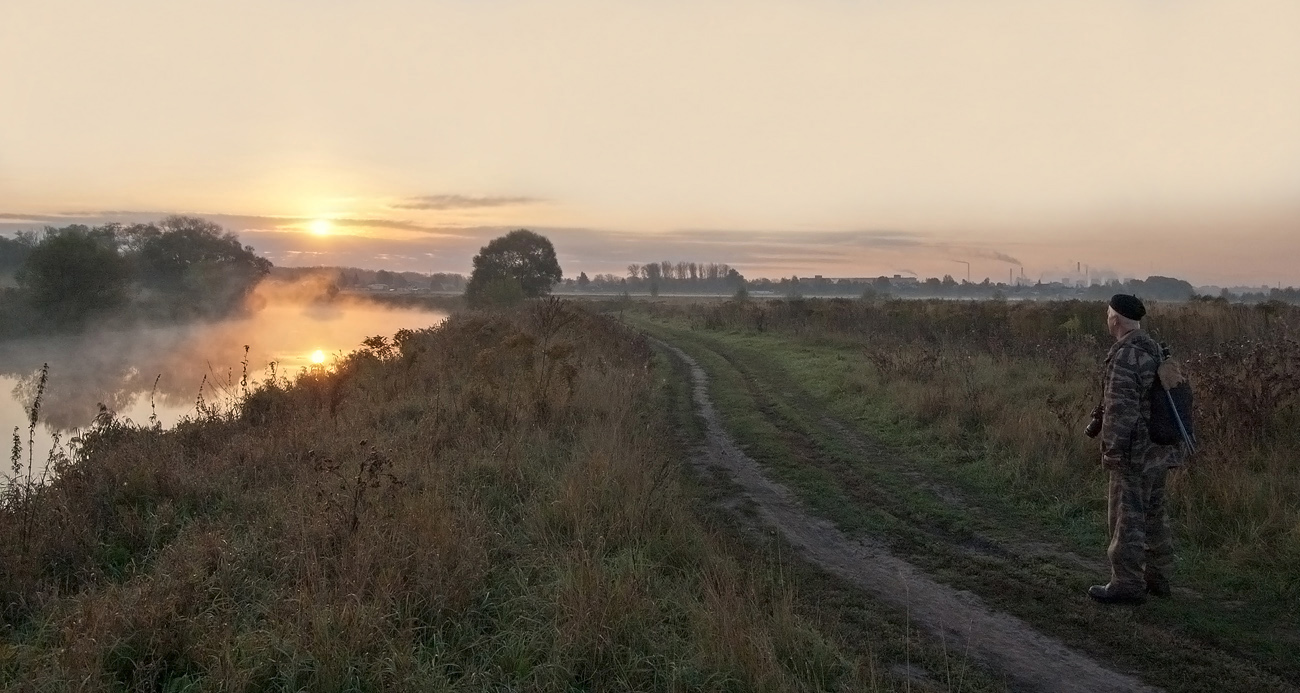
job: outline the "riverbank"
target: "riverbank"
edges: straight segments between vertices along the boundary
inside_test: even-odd
[[[891,687],[909,678],[890,669],[895,660],[846,645],[803,607],[779,558],[744,547],[726,531],[700,518],[698,490],[682,475],[684,446],[670,402],[681,393],[651,365],[655,357],[642,337],[613,320],[549,300],[506,314],[457,314],[438,327],[373,341],[335,366],[255,389],[238,408],[157,430],[103,418],[74,459],[54,460],[57,477],[45,487],[10,486],[0,518],[0,591],[4,596],[0,681],[5,689],[252,690],[855,690]],[[908,646],[905,633],[897,654],[924,660],[927,645]]]

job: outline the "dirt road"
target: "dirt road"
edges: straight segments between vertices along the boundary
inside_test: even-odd
[[[807,512],[788,489],[768,478],[756,462],[747,456],[724,429],[708,393],[708,375],[693,358],[674,346],[663,345],[690,367],[693,384],[693,399],[706,428],[704,451],[695,462],[703,468],[721,470],[735,483],[738,497],[732,501],[747,501],[756,509],[751,518],[738,513],[738,521],[756,524],[755,529],[776,530],[807,559],[881,600],[907,612],[911,621],[957,650],[1004,674],[1014,690],[1043,691],[1155,691],[1131,676],[1113,670],[1039,632],[1017,618],[990,609],[975,595],[940,584],[907,562],[896,557],[881,545],[866,539],[848,537],[829,521]]]

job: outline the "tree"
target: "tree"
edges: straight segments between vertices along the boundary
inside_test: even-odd
[[[581,272],[577,279],[576,284],[579,289],[587,289],[591,281],[585,272]]]
[[[271,269],[271,262],[256,255],[251,247],[241,245],[237,237],[211,221],[194,217],[172,216],[164,219],[157,226],[145,225],[128,228],[123,232],[126,248],[133,250],[140,282],[145,287],[168,296],[174,305],[186,307],[183,312],[199,314],[223,314],[241,303],[251,290]]]
[[[547,295],[554,284],[563,278],[553,245],[547,238],[531,231],[519,229],[493,240],[473,258],[473,271],[466,288],[466,298],[473,305],[484,305],[501,302],[499,298],[513,297],[515,292],[507,286],[517,286],[519,298],[529,298]]]
[[[1150,276],[1144,281],[1134,280],[1130,285],[1130,292],[1158,300],[1185,301],[1190,299],[1195,293],[1193,286],[1185,280],[1161,276]]]
[[[0,279],[7,275],[15,273],[23,264],[35,244],[35,240],[28,237],[20,237],[16,239],[10,239],[0,236]]]
[[[61,229],[48,229],[40,242],[29,252],[16,276],[19,285],[29,293],[33,305],[55,319],[80,320],[94,311],[115,308],[123,303],[130,276],[128,264],[118,251],[116,238],[112,230],[90,229],[79,224]]]

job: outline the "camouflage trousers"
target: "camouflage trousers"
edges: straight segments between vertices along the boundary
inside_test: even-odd
[[[1125,465],[1124,469],[1111,469],[1108,502],[1108,527],[1110,535],[1108,554],[1112,569],[1111,586],[1117,590],[1143,592],[1147,583],[1168,583],[1172,575],[1173,559],[1172,534],[1166,506],[1166,479],[1169,471],[1163,467],[1145,471]]]

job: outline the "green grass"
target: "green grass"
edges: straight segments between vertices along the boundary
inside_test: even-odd
[[[751,561],[767,565],[780,589],[788,596],[792,610],[816,623],[843,643],[851,643],[854,651],[867,662],[871,685],[909,690],[998,691],[1007,690],[998,673],[985,671],[961,652],[950,651],[939,641],[908,624],[907,615],[879,602],[856,587],[806,562],[776,533],[747,534],[732,511],[722,505],[736,494],[730,480],[720,473],[716,475],[691,475],[686,483],[697,500],[696,512],[701,514],[714,530],[731,538],[730,550],[751,556]],[[705,428],[692,400],[691,375],[685,363],[664,349],[657,347],[656,366],[662,380],[663,405],[686,444],[701,444]],[[769,434],[773,430],[758,416],[748,419]],[[901,673],[911,670],[913,676],[901,679]],[[779,444],[769,449],[780,452]]]
[[[643,329],[687,350],[710,372],[712,393],[729,429],[755,458],[796,491],[811,509],[835,521],[844,530],[882,537],[897,552],[953,586],[977,592],[996,607],[1015,614],[1081,648],[1139,670],[1149,681],[1179,690],[1253,689],[1270,680],[1270,674],[1300,681],[1300,645],[1292,634],[1294,607],[1281,587],[1267,588],[1288,578],[1264,573],[1185,542],[1180,546],[1179,583],[1193,588],[1170,601],[1152,602],[1140,609],[1099,609],[1082,596],[1088,584],[1104,580],[1103,477],[1096,468],[1071,469],[1070,440],[1056,459],[1041,459],[1041,469],[1010,462],[1005,442],[951,404],[922,401],[930,394],[904,384],[883,382],[858,342],[815,333],[800,335],[693,329],[688,321],[648,317],[642,313],[631,318]],[[972,366],[971,382],[958,382],[946,396],[955,400],[985,399],[979,406],[997,408],[997,398],[1052,391],[1051,374],[1024,367],[1016,378],[989,362]]]

